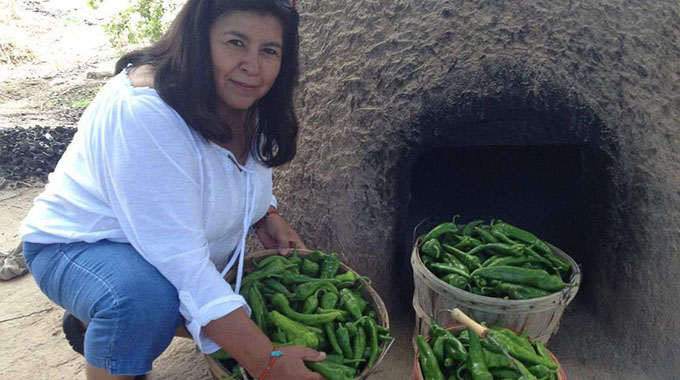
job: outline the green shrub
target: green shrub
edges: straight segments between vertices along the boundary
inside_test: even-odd
[[[130,5],[119,12],[104,24],[104,28],[109,37],[110,41],[114,47],[121,49],[129,45],[147,44],[158,40],[166,30],[170,22],[169,18],[177,8],[177,1],[173,0],[130,0]],[[94,9],[98,9],[99,5],[108,0],[87,0],[87,5]]]

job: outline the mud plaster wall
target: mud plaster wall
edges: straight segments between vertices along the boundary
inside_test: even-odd
[[[435,102],[449,102],[469,116],[484,120],[484,110],[473,115],[477,103],[526,92],[538,108],[550,109],[551,94],[559,93],[597,115],[617,148],[617,158],[610,167],[611,199],[610,215],[601,219],[597,266],[589,269],[593,290],[587,296],[595,314],[649,372],[665,378],[680,372],[680,345],[679,301],[680,189],[680,9],[676,0],[635,1],[478,1],[336,0],[300,2],[302,74],[297,101],[302,128],[297,158],[276,172],[276,192],[284,211],[311,247],[344,253],[351,266],[375,279],[375,286],[389,301],[412,295],[390,293],[394,258],[400,234],[398,216],[408,200],[400,198],[398,181],[404,179],[404,157],[420,143],[425,126],[420,122]]]

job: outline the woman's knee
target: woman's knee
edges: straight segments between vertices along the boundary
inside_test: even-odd
[[[120,304],[119,306],[121,315],[127,319],[132,319],[129,323],[136,327],[148,332],[155,331],[173,336],[176,329],[181,323],[181,317],[179,311],[179,301],[176,289],[168,282],[163,277],[162,281],[154,281],[147,279],[138,284],[129,286],[125,293],[119,296]]]

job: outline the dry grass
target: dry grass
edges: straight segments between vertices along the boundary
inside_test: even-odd
[[[0,65],[10,65],[15,66],[25,62],[31,61],[35,56],[33,52],[29,49],[19,46],[14,43],[10,41],[0,41]]]
[[[0,23],[6,24],[14,20],[20,19],[17,10],[17,0],[0,0]]]
[[[30,61],[36,57],[33,51],[12,41],[18,40],[11,37],[17,37],[15,32],[17,23],[20,19],[18,8],[19,0],[0,0],[0,29],[2,37],[0,40],[0,65],[6,65],[15,66],[25,62]]]

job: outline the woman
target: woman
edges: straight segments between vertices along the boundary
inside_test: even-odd
[[[300,237],[276,211],[276,202],[272,194],[271,169],[292,160],[296,151],[297,124],[292,99],[298,72],[298,15],[291,0],[189,0],[162,39],[152,46],[122,57],[116,64],[116,76],[107,83],[82,116],[74,139],[50,177],[49,182],[20,227],[27,265],[44,294],[67,310],[63,328],[72,347],[85,355],[87,379],[126,379],[149,372],[153,362],[165,349],[183,324],[205,354],[224,348],[254,377],[270,379],[323,379],[304,366],[304,361],[323,361],[324,354],[299,346],[277,349],[248,317],[249,309],[239,292],[247,231],[254,225],[265,248],[279,248],[282,253],[295,245],[304,247]],[[222,278],[232,265],[239,269],[234,290]]]

